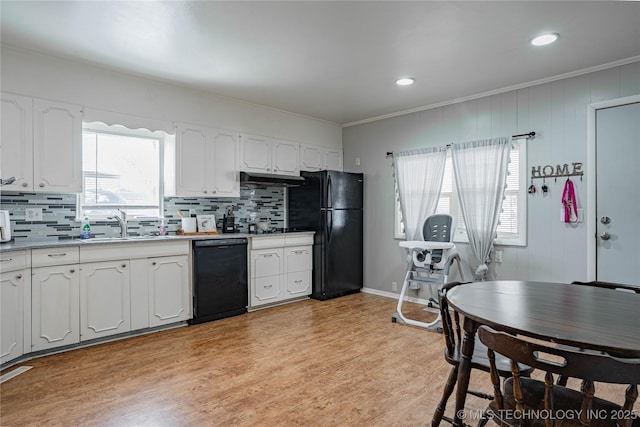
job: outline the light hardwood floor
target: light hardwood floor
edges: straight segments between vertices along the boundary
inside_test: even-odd
[[[0,426],[342,426],[428,426],[449,369],[442,355],[444,344],[441,334],[391,322],[396,300],[367,294],[357,294],[323,302],[308,300],[195,326],[191,326],[123,340],[36,359],[23,363],[34,368],[0,385]],[[488,376],[474,372],[472,382],[474,388],[490,391]],[[433,316],[413,304],[406,307],[412,318]],[[469,397],[469,409],[482,409],[487,402]]]

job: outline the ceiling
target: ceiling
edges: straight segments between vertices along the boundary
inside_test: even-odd
[[[257,104],[343,124],[350,123],[518,85],[634,57],[640,55],[640,2],[592,1],[438,2],[434,1],[388,2],[350,1],[315,2],[113,1],[1,1],[1,42],[6,45],[87,62],[112,69],[184,85]],[[533,36],[549,31],[561,35],[556,44],[536,49],[528,43]],[[396,87],[395,79],[404,76],[416,78],[414,86]]]

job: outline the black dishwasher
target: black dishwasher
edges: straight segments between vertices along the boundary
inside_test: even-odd
[[[228,239],[216,239],[195,241],[193,249],[194,311],[193,319],[188,323],[195,324],[246,313],[248,302],[247,261],[247,238],[230,238]]]

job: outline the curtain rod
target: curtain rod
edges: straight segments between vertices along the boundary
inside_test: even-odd
[[[527,138],[534,138],[536,134],[535,131],[530,131],[532,132],[522,134],[514,135],[512,135],[512,139]],[[386,155],[387,157],[393,155],[393,152],[387,152]],[[448,148],[453,144],[449,144],[445,146]]]

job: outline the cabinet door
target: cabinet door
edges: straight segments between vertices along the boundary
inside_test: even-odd
[[[213,158],[213,166],[211,170],[212,178],[212,196],[219,197],[240,197],[240,188],[238,168],[238,135],[232,132],[214,129],[212,133],[211,150]]]
[[[147,277],[149,290],[149,326],[153,327],[188,320],[191,310],[188,271],[189,273],[188,255],[181,255],[148,259],[148,273]]]
[[[34,191],[69,193],[75,193],[82,192],[82,114],[80,106],[34,99],[34,158]]]
[[[325,150],[319,147],[304,145],[300,145],[300,170],[305,171],[318,171],[324,169],[325,157]]]
[[[250,255],[251,263],[251,268],[250,277],[262,277],[282,274],[284,272],[283,267],[283,248],[275,248],[273,249],[252,250]]]
[[[64,265],[38,268],[32,269],[32,350],[35,351],[79,343],[79,282],[78,265]]]
[[[325,157],[325,169],[330,170],[343,171],[343,152],[340,150],[327,150]]]
[[[272,157],[273,173],[287,175],[299,175],[300,170],[299,149],[299,144],[280,140],[273,140],[272,151],[273,159]]]
[[[23,316],[24,302],[25,270],[18,270],[16,271],[6,272],[0,273],[0,302],[1,306],[0,319],[1,323],[0,338],[0,363],[4,363],[23,355],[23,344],[24,322]]]
[[[210,131],[206,128],[193,125],[180,124],[177,128],[176,155],[176,195],[185,197],[194,196],[206,196],[209,183],[208,168],[211,167],[208,146],[209,137]]]
[[[129,260],[122,261],[111,261],[82,264],[80,279],[80,335],[81,341],[127,332],[131,330],[130,313],[130,275]]]
[[[16,179],[14,183],[2,187],[2,191],[33,191],[33,148],[32,125],[32,98],[2,93],[1,97],[0,118],[1,122],[0,151],[0,178],[5,179],[12,177]]]
[[[243,134],[241,138],[240,170],[250,172],[254,172],[271,173],[271,160],[272,156],[271,149],[271,142],[269,137],[259,136],[255,135]]]
[[[275,276],[270,276],[254,278],[251,279],[251,306],[255,307],[260,305],[277,302],[283,299],[282,288],[282,275],[273,275]]]

